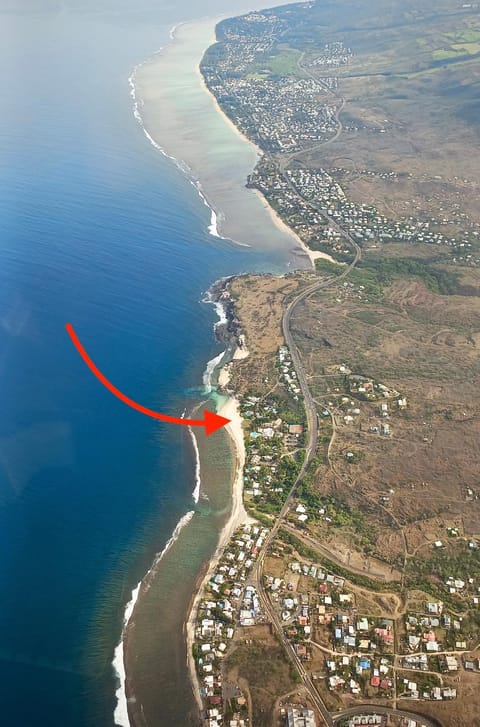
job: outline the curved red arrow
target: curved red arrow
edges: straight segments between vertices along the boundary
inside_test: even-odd
[[[67,323],[65,327],[74,345],[86,364],[92,372],[107,389],[124,403],[134,409],[144,414],[153,418],[175,424],[187,426],[204,426],[206,436],[210,435],[230,422],[231,420],[204,409],[204,419],[200,420],[187,419],[178,417],[174,417],[163,414],[142,406],[125,395],[112,384],[101,372],[93,362],[83,347],[71,324]]]

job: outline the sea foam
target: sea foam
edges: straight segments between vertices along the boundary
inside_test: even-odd
[[[225,353],[225,350],[209,361],[208,362],[206,368],[203,375],[204,394],[210,394],[212,390],[212,376],[215,370],[221,361]]]
[[[190,521],[194,515],[194,510],[191,510],[182,517],[177,524],[172,535],[161,552],[156,555],[152,565],[142,580],[132,592],[131,597],[125,609],[124,616],[124,621],[121,639],[114,652],[113,667],[120,683],[116,691],[117,704],[114,711],[114,717],[115,725],[122,727],[131,727],[131,723],[129,718],[125,685],[126,674],[124,660],[124,640],[127,628],[135,608],[140,592],[143,583],[147,581],[151,574],[157,567],[163,557],[169,550],[178,538],[182,530]]]
[[[155,141],[146,128],[142,118],[141,109],[144,104],[143,100],[138,97],[135,82],[136,76],[139,70],[148,61],[136,65],[128,79],[130,90],[130,95],[133,101],[133,113],[135,118],[141,127],[144,134],[150,144],[164,156],[174,162],[177,167],[186,175],[205,205],[211,211],[210,222],[207,228],[209,233],[214,237],[226,240],[231,239],[221,236],[219,229],[219,223],[222,218],[214,209],[207,199],[201,185],[199,180],[195,178],[189,166],[183,161],[167,153],[163,147]],[[172,27],[169,35],[170,39],[174,39],[176,29],[182,24],[178,24]],[[162,52],[162,47],[153,54],[157,55]],[[237,242],[238,245],[249,247],[248,244]]]
[[[200,453],[199,452],[197,440],[193,431],[191,427],[188,427],[189,432],[191,437],[194,450],[195,454],[195,487],[192,494],[192,498],[197,505],[200,497],[201,483]]]

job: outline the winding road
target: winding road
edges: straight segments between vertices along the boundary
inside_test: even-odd
[[[256,588],[265,614],[271,623],[279,641],[283,646],[290,661],[297,670],[303,685],[308,690],[311,702],[317,709],[327,727],[336,727],[348,716],[375,713],[415,719],[420,727],[443,727],[439,722],[409,710],[371,705],[361,705],[333,714],[327,709],[303,663],[297,655],[292,645],[285,635],[281,620],[266,591],[263,573],[265,561],[269,548],[275,538],[295,496],[297,488],[314,458],[317,447],[319,422],[316,404],[310,391],[300,354],[291,331],[292,316],[301,304],[312,295],[331,286],[336,285],[349,274],[361,259],[362,255],[361,249],[348,230],[343,229],[336,221],[329,218],[329,223],[337,229],[349,242],[355,252],[354,258],[339,275],[320,278],[287,298],[282,320],[282,332],[290,353],[304,401],[308,436],[306,445],[304,462],[279,514],[261,549],[250,580]],[[312,200],[305,198],[289,179],[286,169],[292,160],[310,150],[305,149],[293,154],[285,155],[281,158],[271,158],[286,183],[300,199],[319,212],[324,213]],[[343,128],[339,117],[344,105],[344,99],[340,98],[341,102],[336,111],[337,131],[333,138],[321,144],[324,145],[338,138]],[[311,75],[306,69],[302,68],[307,75]]]
[[[349,232],[336,225],[352,245],[356,253],[353,260],[340,275],[322,278],[307,286],[287,300],[287,304],[282,317],[282,330],[286,345],[288,346],[305,405],[308,437],[305,450],[305,458],[299,473],[272,528],[267,536],[258,557],[255,569],[252,575],[252,581],[256,588],[265,614],[270,621],[279,641],[283,646],[291,663],[296,667],[304,687],[308,690],[311,701],[317,709],[327,727],[336,727],[345,717],[370,713],[387,714],[414,719],[423,727],[442,727],[441,723],[410,711],[372,705],[363,705],[334,714],[330,713],[320,696],[311,678],[285,634],[280,618],[272,604],[265,587],[263,572],[265,560],[269,547],[277,535],[285,516],[289,510],[297,489],[315,455],[318,439],[318,418],[317,407],[310,391],[299,351],[293,337],[291,326],[292,317],[297,309],[307,298],[316,293],[338,283],[348,275],[361,259],[361,249]],[[292,186],[285,172],[280,170],[290,187]],[[303,200],[315,208],[311,200]],[[296,188],[296,195],[301,196]]]

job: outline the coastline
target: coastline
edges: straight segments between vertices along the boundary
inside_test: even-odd
[[[198,607],[206,584],[211,577],[215,570],[221,555],[236,529],[243,524],[256,522],[247,513],[243,504],[243,470],[245,462],[245,447],[242,424],[243,419],[240,415],[238,399],[233,396],[229,397],[218,413],[232,421],[225,427],[235,451],[235,471],[232,486],[232,509],[228,520],[220,533],[217,547],[208,564],[207,570],[204,576],[199,578],[196,591],[192,596],[192,600],[185,624],[185,630],[187,650],[187,663],[192,687],[199,710],[204,710],[199,690],[199,685],[192,651]],[[225,387],[229,379],[228,371],[230,364],[228,363],[220,369],[218,385]],[[241,359],[249,353],[240,349]],[[235,349],[234,360],[239,349]]]
[[[268,211],[273,223],[281,230],[286,232],[291,235],[309,258],[311,262],[312,268],[315,268],[315,261],[318,259],[325,259],[333,263],[338,264],[338,262],[331,256],[324,252],[311,250],[306,244],[282,219],[275,209],[270,205],[265,197],[258,189],[254,189],[255,194],[259,197]]]
[[[178,25],[173,41],[135,68],[130,78],[131,95],[134,102],[134,114],[149,142],[184,173],[210,211],[210,222],[207,226],[210,233],[233,244],[246,246],[256,252],[274,253],[278,261],[279,271],[289,267],[297,269],[310,269],[313,262],[290,230],[275,224],[264,204],[245,184],[261,153],[237,128],[217,105],[216,99],[206,87],[199,66],[207,48],[214,42],[216,24],[226,16],[216,16]]]
[[[258,157],[262,156],[263,152],[260,147],[248,138],[233,122],[223,110],[215,97],[206,84],[205,79],[201,71],[200,65],[203,58],[203,55],[195,68],[195,72],[202,88],[204,91],[209,96],[216,111],[219,113],[230,128],[238,137],[255,149]],[[218,23],[216,18],[212,36],[208,46],[207,44],[204,50],[204,54],[210,46],[217,42],[216,31],[216,27]]]
[[[297,244],[309,259],[312,268],[315,268],[315,260],[321,257],[332,260],[332,258],[324,253],[312,251],[290,227],[286,224],[269,204],[265,197],[261,194],[259,190],[255,189],[253,191],[260,200],[263,206],[267,211],[272,222],[278,229],[291,237],[293,241]],[[235,134],[244,142],[250,145],[255,151],[257,155],[257,159],[264,155],[260,147],[248,138],[233,122],[223,110],[214,95],[208,87],[200,68],[201,60],[195,68],[195,72],[200,82],[201,87],[211,100],[215,110],[223,119]],[[210,45],[217,41],[214,27],[213,36]],[[206,46],[205,51],[211,46]]]
[[[197,610],[206,583],[214,570],[225,547],[236,529],[243,524],[256,522],[246,511],[243,504],[243,469],[245,461],[245,445],[238,399],[231,394],[219,411],[220,415],[232,420],[225,428],[231,442],[235,460],[234,472],[231,484],[231,510],[228,519],[221,529],[215,550],[211,558],[206,560],[193,591],[190,605],[185,615],[184,630],[187,649],[187,667],[197,706],[202,707],[192,650]],[[195,515],[191,509],[180,520],[162,552],[158,554],[149,570],[133,591],[125,611],[122,637],[115,651],[114,667],[121,682],[116,692],[117,704],[115,711],[116,722],[127,727],[138,724],[129,707],[137,701],[128,668],[127,655],[131,640],[131,631],[138,616],[137,604],[148,589],[160,562],[169,552],[178,539],[183,529]],[[158,143],[158,136],[148,130],[143,118],[144,100],[137,92],[137,73],[145,67],[141,64],[134,69],[129,81],[134,107],[134,114],[149,142],[163,155],[174,162],[187,177],[211,212],[209,231],[213,237],[223,237],[218,223],[222,221],[223,214],[215,211],[215,202],[210,202],[210,195],[206,193],[194,170]],[[295,249],[288,252],[298,260],[308,256],[310,266],[314,268],[316,258],[329,256],[311,251],[295,233],[281,219],[260,193],[256,189],[254,197],[259,199],[266,213],[265,220],[270,220],[276,229],[295,244]],[[263,153],[260,148],[244,135],[226,115],[207,86],[200,70],[200,61],[195,66],[195,75],[203,94],[207,94],[217,114],[245,147],[255,154],[254,164]],[[228,383],[230,363],[226,363],[218,372],[218,385],[225,390]],[[236,347],[231,360],[237,360],[249,356],[246,347]],[[215,30],[219,18],[215,18],[212,30],[213,34],[202,51],[202,57],[207,48],[216,41]],[[170,30],[170,40],[176,39],[176,29],[186,27],[187,23],[181,23]],[[193,495],[194,501],[198,501],[199,492],[197,475],[197,486]],[[236,241],[232,236],[226,235],[224,239]],[[305,263],[299,263],[298,267],[305,267]],[[164,49],[160,49],[155,55],[159,55]],[[238,241],[241,246],[247,243]]]
[[[268,202],[264,195],[257,189],[252,190],[260,200],[263,206],[267,211],[272,222],[280,231],[290,236],[301,249],[304,254],[309,258],[312,268],[315,269],[315,261],[318,259],[325,259],[333,263],[339,262],[325,252],[311,250],[305,242],[284,222],[276,211]],[[200,68],[201,60],[195,68],[195,72],[204,91],[209,97],[215,110],[223,119],[232,131],[236,134],[238,138],[252,147],[255,151],[258,159],[264,154],[263,150],[243,133],[233,122],[221,107],[218,101],[207,85]],[[217,42],[216,32],[214,27],[210,45]],[[205,51],[211,46],[207,46]]]

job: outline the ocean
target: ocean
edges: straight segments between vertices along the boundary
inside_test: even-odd
[[[104,389],[82,363],[64,329],[70,321],[95,363],[116,386],[143,405],[177,416],[199,398],[207,363],[222,352],[213,335],[216,308],[201,302],[210,284],[219,277],[247,270],[267,270],[282,267],[274,254],[237,246],[212,235],[212,214],[189,179],[148,141],[134,114],[128,81],[133,68],[167,42],[172,25],[201,13],[195,2],[92,0],[0,0],[0,394],[0,704],[3,723],[24,727],[113,727],[119,682],[112,664],[131,594],[183,520],[195,510],[203,546],[184,543],[181,559],[171,565],[172,595],[185,567],[192,579],[216,540],[210,524],[224,518],[230,465],[226,436],[220,434],[210,456],[221,483],[210,483],[210,499],[196,503],[196,457],[188,431],[151,420],[124,406]],[[203,2],[201,15],[229,11],[229,2]],[[170,702],[176,698],[175,666],[167,664],[171,683],[164,685]],[[156,616],[164,621],[179,605],[168,600]],[[231,3],[232,15],[242,9],[240,3]],[[184,682],[178,692],[188,698]],[[159,716],[158,724],[172,724]]]

